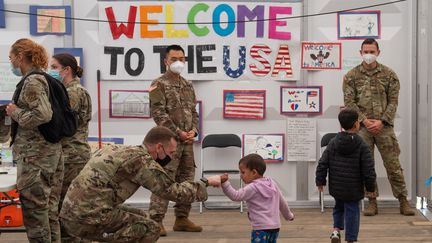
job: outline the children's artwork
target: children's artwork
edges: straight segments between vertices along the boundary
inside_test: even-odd
[[[243,134],[243,156],[254,153],[260,155],[267,162],[284,162],[284,134]]]
[[[150,118],[150,109],[149,92],[146,90],[110,90],[110,118]]]
[[[30,5],[30,35],[71,35],[71,6],[46,6]]]
[[[1,79],[0,86],[0,93],[8,93],[7,97],[0,97],[3,99],[12,99],[12,95],[15,90],[17,85],[21,78],[13,74],[11,70],[11,65],[8,61],[8,63],[0,63],[0,81]]]
[[[5,13],[4,0],[0,0],[0,10],[1,8],[0,13],[0,28],[4,28],[6,27],[5,20]]]
[[[314,70],[340,69],[341,69],[341,60],[342,56],[341,49],[341,43],[329,43],[307,42],[302,42],[302,54],[301,69]]]
[[[78,64],[81,68],[84,68],[83,49],[84,48],[54,48],[54,55],[56,54],[63,53],[67,53],[75,57],[76,60]],[[83,83],[83,77],[81,77],[81,83]]]
[[[285,115],[296,114],[321,114],[322,102],[322,87],[320,86],[295,87],[285,86],[281,86],[281,114],[287,114]]]
[[[101,139],[102,147],[103,145],[112,144],[124,144],[124,138],[110,137],[102,137]],[[99,149],[99,138],[97,137],[88,137],[88,142],[91,148],[92,153],[98,149]]]
[[[195,107],[198,114],[198,134],[194,139],[195,142],[197,143],[201,142],[203,130],[202,132],[202,101],[197,101],[196,106],[197,107]]]
[[[265,111],[266,103],[265,96],[266,90],[224,90],[224,95],[223,114],[224,118],[252,119],[265,119]]]
[[[356,11],[338,12],[337,16],[338,28],[338,39],[356,39],[375,38],[379,39],[381,34],[380,11],[376,10],[377,11]]]

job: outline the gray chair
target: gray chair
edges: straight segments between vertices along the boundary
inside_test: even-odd
[[[235,134],[210,134],[205,136],[202,142],[201,147],[201,164],[200,169],[201,173],[201,177],[203,177],[207,174],[222,174],[224,173],[241,175],[238,169],[225,169],[221,168],[215,169],[206,169],[206,163],[204,158],[206,149],[211,148],[216,148],[221,149],[229,147],[239,147],[239,156],[233,159],[233,161],[238,161],[242,156],[242,144],[241,140],[239,136]],[[200,213],[202,213],[204,204],[203,202],[200,202]],[[240,202],[240,212],[243,212],[243,202]],[[242,186],[242,182],[240,179],[240,189]]]

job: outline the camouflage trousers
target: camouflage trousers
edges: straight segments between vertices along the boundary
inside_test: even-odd
[[[37,242],[37,243],[54,242],[60,242],[60,226],[58,217],[59,213],[58,207],[63,177],[63,171],[64,167],[61,149],[59,152],[54,154],[41,156],[18,156],[17,161],[18,168],[17,183],[17,188],[20,195],[20,200],[22,204],[23,218],[24,225],[26,229],[28,239],[30,243]]]
[[[407,191],[404,177],[402,168],[399,161],[400,149],[393,127],[389,126],[384,126],[382,131],[378,135],[374,135],[368,132],[366,128],[362,126],[359,132],[359,134],[368,145],[369,145],[372,155],[374,154],[374,145],[376,145],[381,155],[387,174],[388,179],[390,183],[394,197],[398,198],[403,196],[406,197],[407,195]],[[375,181],[375,193],[370,193],[366,192],[366,197],[371,198],[375,198],[379,196],[378,187]]]
[[[60,212],[66,193],[72,181],[80,172],[84,167],[87,164],[83,163],[65,163],[64,166],[64,177],[62,187],[60,200],[59,205],[59,212]],[[60,221],[61,229],[61,241],[62,243],[71,242],[86,242],[84,241],[79,239],[75,239],[74,237],[68,235]]]
[[[105,223],[94,225],[85,225],[78,221],[72,221],[64,219],[61,219],[62,225],[69,235],[87,240],[106,242],[118,242],[141,243],[150,243],[158,241],[160,229],[158,223],[150,219],[145,212],[139,209],[120,205],[111,212],[110,212],[103,216],[106,218]],[[74,242],[85,242],[83,241],[71,241]]]
[[[177,147],[176,153],[171,162],[167,164],[164,168],[168,175],[173,178],[176,182],[180,183],[186,181],[193,181],[195,176],[195,165],[193,149],[193,144],[181,144],[179,143]],[[169,200],[164,199],[152,193],[150,200],[150,204],[149,209],[150,218],[161,223],[167,211]],[[181,203],[177,202],[174,207],[176,217],[188,217],[191,207],[191,203]]]

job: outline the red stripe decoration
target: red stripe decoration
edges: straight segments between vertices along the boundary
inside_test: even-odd
[[[257,90],[224,90],[224,117],[231,118],[256,119],[264,119],[265,113],[265,91]]]
[[[257,76],[261,77],[267,75],[271,70],[271,66],[269,62],[264,58],[262,56],[260,52],[260,51],[267,55],[268,55],[272,52],[270,48],[266,45],[260,44],[259,45],[255,45],[251,47],[250,53],[251,57],[255,59],[257,61],[263,66],[262,68],[258,68],[258,66],[254,63],[250,64],[249,66],[252,73]]]
[[[272,73],[272,77],[274,77],[278,76],[280,72],[284,72],[286,73],[286,77],[292,77],[293,71],[292,73],[291,61],[289,52],[288,45],[281,45],[276,59],[274,68]],[[284,64],[282,67],[282,63]]]

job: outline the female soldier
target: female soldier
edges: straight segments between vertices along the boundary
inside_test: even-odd
[[[12,118],[12,127],[18,128],[11,131],[13,155],[18,164],[17,187],[22,205],[23,219],[29,242],[60,242],[60,229],[58,217],[58,206],[63,176],[63,161],[61,144],[47,142],[39,131],[37,126],[51,121],[52,111],[49,99],[49,90],[47,81],[43,75],[39,74],[27,75],[33,72],[42,72],[48,67],[48,57],[44,48],[30,39],[19,39],[12,45],[9,55],[13,73],[18,76],[23,76],[21,92],[15,91],[14,96],[15,104],[9,104],[6,109],[7,114]]]
[[[88,135],[88,128],[91,117],[92,109],[92,105],[90,96],[88,92],[80,83],[80,78],[83,72],[82,68],[78,66],[77,62],[74,56],[66,53],[61,53],[53,56],[50,67],[51,69],[49,74],[55,78],[63,82],[67,90],[69,96],[71,108],[78,114],[78,129],[74,136],[63,138],[61,142],[63,151],[64,163],[64,177],[60,199],[59,210],[60,211],[63,200],[72,181],[80,172],[90,158],[90,147],[87,141]],[[62,228],[61,231],[62,242],[73,240]]]

